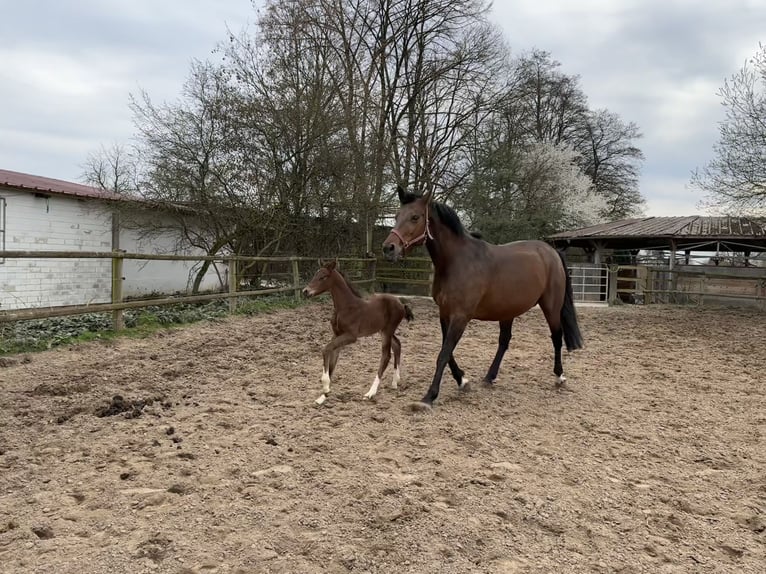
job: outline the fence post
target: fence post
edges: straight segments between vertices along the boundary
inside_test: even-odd
[[[367,267],[368,277],[371,281],[369,284],[370,286],[370,291],[374,293],[375,292],[376,274],[376,265],[377,259],[371,254],[367,254],[373,257],[370,262],[369,260]]]
[[[292,266],[293,281],[295,301],[300,301],[301,297],[301,290],[299,269],[298,258],[294,256],[290,258]]]
[[[428,277],[428,296],[429,294],[430,296],[433,291],[434,273],[434,266],[432,262],[429,262],[430,267],[430,271]]]
[[[121,254],[125,252],[119,249],[114,251],[111,261],[112,263],[112,277],[111,300],[112,304],[123,303],[123,259]],[[124,323],[123,310],[114,310],[112,313],[112,327],[114,331],[124,330]]]
[[[229,270],[228,277],[229,306],[229,312],[231,313],[235,312],[238,305],[238,298],[232,295],[238,291],[238,261],[234,256],[230,256],[227,261]]]

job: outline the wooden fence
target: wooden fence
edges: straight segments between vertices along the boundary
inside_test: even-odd
[[[111,259],[111,302],[55,307],[39,307],[16,310],[0,311],[0,323],[20,320],[56,317],[101,312],[113,312],[113,329],[118,330],[124,328],[123,311],[129,309],[227,299],[231,310],[236,309],[238,298],[292,292],[298,300],[307,277],[300,272],[300,263],[313,262],[312,275],[318,265],[317,258],[297,257],[215,256],[147,254],[118,251],[103,252],[35,251],[0,251],[0,258],[33,259]],[[202,294],[140,299],[126,301],[123,297],[123,262],[126,258],[149,261],[213,261],[225,263],[228,270],[227,291]],[[289,264],[290,270],[287,285],[272,288],[240,290],[240,277],[238,271],[244,264],[269,264],[278,263]],[[375,258],[350,258],[342,257],[336,259],[343,264],[356,263],[369,276],[361,279],[350,277],[354,284],[367,284],[375,287]]]
[[[433,266],[430,258],[424,257],[408,257],[397,263],[391,263],[380,259],[376,264],[376,287],[383,292],[389,292],[404,295],[417,295],[430,296],[433,279]]]
[[[682,266],[674,269],[640,266],[614,266],[610,268],[609,279],[609,302],[619,300],[638,303],[705,304],[723,304],[766,308],[766,269],[758,268],[737,268],[698,266]]]

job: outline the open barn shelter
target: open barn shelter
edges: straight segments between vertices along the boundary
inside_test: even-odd
[[[766,464],[763,441],[765,387],[752,377],[755,366],[766,364],[766,323],[760,313],[704,308],[646,306],[580,307],[579,317],[587,348],[564,356],[567,386],[555,387],[549,330],[538,308],[514,320],[514,337],[495,386],[460,393],[448,374],[433,412],[416,414],[408,408],[428,386],[441,342],[437,308],[431,300],[412,299],[415,320],[399,328],[403,363],[400,389],[392,390],[387,376],[374,402],[362,400],[379,364],[380,346],[377,337],[362,339],[342,352],[332,391],[323,407],[315,406],[322,368],[321,349],[330,337],[331,302],[321,299],[296,309],[196,324],[151,335],[69,346],[23,357],[0,357],[0,570],[13,573],[150,572],[165,574],[303,573],[444,574],[531,572],[670,572],[761,573],[766,562]],[[497,348],[497,324],[471,322],[454,355],[471,380],[479,381]]]
[[[764,306],[766,299],[766,219],[741,217],[690,216],[686,217],[655,217],[626,219],[559,233],[547,238],[554,246],[569,252],[577,251],[591,264],[603,269],[596,280],[609,286],[600,289],[602,299],[635,301],[731,303]]]

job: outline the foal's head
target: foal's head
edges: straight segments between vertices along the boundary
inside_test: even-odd
[[[311,297],[319,295],[330,289],[332,283],[331,278],[336,266],[336,261],[333,260],[319,268],[311,280],[302,291],[303,297]]]
[[[396,261],[411,250],[411,248],[424,244],[431,235],[429,227],[429,209],[431,205],[431,193],[429,192],[421,196],[406,192],[398,185],[397,190],[401,206],[396,216],[395,226],[383,244],[383,255],[390,261]]]

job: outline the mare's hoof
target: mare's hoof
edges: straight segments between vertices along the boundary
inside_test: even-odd
[[[471,390],[471,386],[467,378],[464,377],[460,385],[458,385],[458,390],[461,392],[468,392]]]
[[[561,375],[557,378],[556,383],[556,387],[561,387],[566,384],[567,378],[563,375]]]
[[[498,379],[490,379],[486,377],[482,380],[483,387],[492,388],[494,387],[497,380]]]
[[[414,412],[427,412],[432,410],[432,405],[421,401],[413,403],[409,405],[410,410]]]

